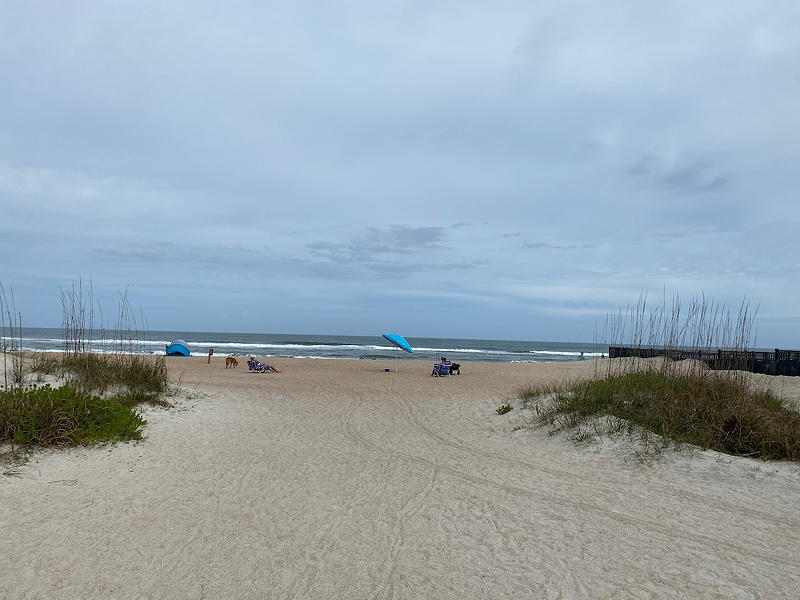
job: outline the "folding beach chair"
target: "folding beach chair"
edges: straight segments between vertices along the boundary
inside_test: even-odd
[[[248,369],[251,372],[256,372],[263,373],[264,371],[263,367],[256,362],[256,361],[249,360],[247,361]]]
[[[432,373],[433,376],[440,377],[449,376],[450,374],[451,363],[447,362],[442,363],[438,363],[434,364],[434,369]]]

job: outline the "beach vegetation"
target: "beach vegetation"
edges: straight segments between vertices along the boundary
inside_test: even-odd
[[[501,415],[505,414],[513,410],[513,408],[509,403],[505,403],[501,405],[496,409],[497,413]]]
[[[25,369],[24,359],[21,353],[22,339],[22,314],[17,311],[13,290],[6,291],[6,289],[0,281],[0,349],[2,355],[3,385],[6,389],[9,385],[20,386],[24,383]]]
[[[0,324],[4,378],[0,390],[0,444],[4,445],[2,454],[13,459],[33,446],[54,446],[141,439],[144,421],[138,411],[141,404],[169,407],[170,403],[163,398],[169,391],[167,367],[164,356],[143,355],[137,345],[145,336],[124,292],[120,294],[119,314],[115,327],[109,329],[95,322],[96,305],[91,288],[85,289],[81,281],[60,293],[63,312],[62,332],[64,347],[61,353],[23,353],[21,317],[13,303],[13,296],[0,287]],[[53,384],[30,386],[28,374],[35,374],[37,383],[47,380]]]
[[[71,384],[80,389],[89,392],[103,393],[111,389],[115,390],[122,389],[141,397],[156,397],[166,391],[168,379],[165,358],[139,355],[96,354],[88,352],[81,354],[64,354],[60,356],[60,369]]]
[[[95,301],[91,284],[86,289],[80,281],[61,291],[63,351],[58,353],[37,352],[32,354],[26,362],[27,370],[39,376],[54,375],[81,392],[112,396],[116,398],[138,398],[145,403],[164,404],[160,397],[168,390],[168,376],[165,357],[141,354],[140,341],[146,335],[139,325],[139,319],[129,303],[126,292],[120,294],[118,314],[115,326],[109,329],[95,322],[102,311]]]
[[[85,393],[70,385],[53,388],[46,385],[41,387],[19,388],[0,390],[0,443],[7,442],[20,445],[55,446],[142,439],[141,428],[146,422],[136,410],[132,398],[125,402],[118,398],[108,399]]]
[[[550,427],[551,432],[570,431],[575,441],[585,441],[593,437],[623,433],[637,438],[650,450],[662,449],[670,443],[688,444],[729,454],[759,458],[800,461],[800,413],[790,409],[771,390],[754,388],[741,378],[728,376],[725,372],[699,377],[690,372],[686,373],[653,370],[633,372],[600,379],[574,383],[544,398],[521,394],[524,403],[533,407],[537,423]]]
[[[29,355],[27,364],[27,368],[31,373],[35,373],[41,375],[57,375],[61,373],[63,368],[63,361],[58,353],[46,352],[36,352]]]
[[[701,360],[671,360],[668,355],[644,359],[635,357],[597,361],[593,379],[546,386],[528,386],[519,389],[516,395],[530,412],[533,425],[549,426],[551,433],[565,432],[576,442],[622,435],[636,442],[635,454],[639,457],[660,453],[667,447],[684,448],[689,445],[734,455],[768,459],[800,461],[800,414],[769,387],[769,376],[755,376],[732,365],[730,370],[712,370]],[[609,345],[617,345],[621,339],[634,347],[701,350],[724,348],[745,356],[752,336],[755,314],[745,301],[734,314],[714,301],[701,297],[693,299],[686,309],[677,297],[648,311],[643,295],[634,307],[611,318]]]
[[[142,326],[145,317],[136,314],[127,298],[127,291],[120,293],[117,318],[113,328],[107,328],[101,323],[98,328],[96,321],[97,313],[102,314],[102,310],[95,302],[91,283],[86,290],[80,280],[69,288],[61,290],[63,351],[58,359],[38,359],[46,368],[59,370],[74,385],[80,389],[90,392],[104,393],[108,390],[121,390],[140,397],[157,397],[167,391],[168,379],[165,357],[144,355],[139,342],[147,336]],[[38,363],[34,359],[32,367]]]

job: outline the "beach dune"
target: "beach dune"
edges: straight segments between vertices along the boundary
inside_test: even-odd
[[[0,597],[16,600],[42,598],[197,599],[524,598],[597,599],[612,598],[795,599],[800,596],[800,470],[796,465],[727,457],[712,452],[672,453],[645,465],[621,444],[579,445],[541,429],[528,430],[518,409],[501,416],[495,410],[519,385],[593,376],[595,361],[545,364],[464,363],[461,376],[431,378],[429,362],[401,360],[397,374],[381,361],[274,359],[281,374],[251,374],[245,368],[225,369],[223,357],[167,359],[173,379],[181,378],[184,397],[171,409],[147,408],[147,440],[114,446],[39,452],[14,476],[0,477]],[[798,397],[800,381],[776,377],[780,393]]]

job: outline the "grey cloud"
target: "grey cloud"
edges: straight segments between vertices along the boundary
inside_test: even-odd
[[[227,262],[227,258],[205,251],[203,255],[195,255],[186,249],[169,242],[155,242],[145,248],[129,247],[98,247],[92,250],[92,254],[102,259],[117,262],[121,261],[126,262],[160,263],[169,262],[186,262],[212,264],[218,264]]]
[[[305,263],[306,267],[325,277],[358,277],[358,273],[366,273],[378,278],[407,278],[427,272],[444,272],[475,269],[487,262],[480,258],[470,259],[447,255],[445,228],[433,226],[416,227],[393,225],[385,229],[369,228],[365,233],[346,242],[313,242],[306,245],[310,253],[310,259]]]
[[[521,248],[530,249],[543,249],[566,250],[593,248],[596,244],[591,243],[571,244],[561,245],[544,242],[526,242],[521,245]]]
[[[650,155],[645,155],[637,159],[626,171],[636,180],[647,184],[661,187],[673,193],[686,194],[699,194],[715,191],[728,186],[732,183],[732,179],[719,164],[707,157],[702,157],[691,159],[671,159]]]
[[[370,233],[362,240],[380,247],[385,247],[389,252],[392,247],[402,250],[428,249],[441,247],[438,243],[444,241],[445,235],[442,227],[428,226],[415,227],[402,225],[393,225],[386,229],[370,228]]]
[[[385,229],[369,228],[366,233],[347,242],[313,242],[306,245],[313,256],[340,261],[365,261],[377,256],[389,254],[412,253],[431,250],[442,249],[441,243],[445,240],[444,228],[431,226],[414,227],[402,225],[393,225]]]

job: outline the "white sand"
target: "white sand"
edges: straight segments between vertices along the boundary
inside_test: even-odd
[[[101,448],[39,453],[18,477],[0,476],[0,597],[5,599],[184,598],[226,599],[497,598],[797,599],[800,595],[800,470],[797,465],[720,457],[717,453],[669,454],[653,465],[642,465],[625,449],[609,445],[580,447],[542,431],[513,430],[520,411],[498,416],[494,409],[522,383],[591,375],[592,362],[549,365],[467,363],[460,378],[431,379],[429,363],[400,362],[400,373],[384,373],[382,361],[276,360],[282,374],[258,375],[199,359],[169,359],[174,376],[183,373],[184,386],[201,394],[172,410],[148,409],[147,441]],[[798,397],[800,378],[773,378],[783,394]]]

